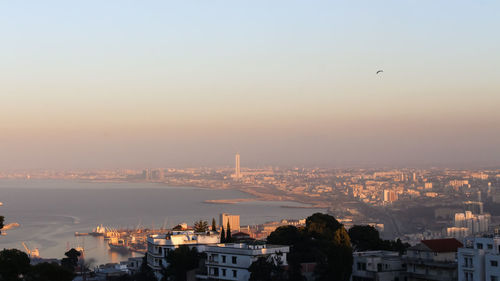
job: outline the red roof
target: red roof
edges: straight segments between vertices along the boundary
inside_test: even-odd
[[[433,251],[436,252],[457,252],[458,247],[459,248],[464,246],[461,242],[454,238],[449,238],[445,239],[422,240],[421,243],[422,243]]]

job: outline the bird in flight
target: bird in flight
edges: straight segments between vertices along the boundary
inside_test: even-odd
[[[375,73],[378,74],[383,72],[383,70],[379,70]]]

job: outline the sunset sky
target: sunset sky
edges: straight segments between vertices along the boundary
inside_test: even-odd
[[[285,165],[330,166],[381,165],[500,165],[500,1],[422,0],[372,1],[120,1],[0,1],[0,169],[60,168],[169,167],[232,165],[235,152],[241,153],[241,166]],[[380,68],[384,73],[375,75]]]

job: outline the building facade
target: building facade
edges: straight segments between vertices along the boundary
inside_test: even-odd
[[[406,270],[406,266],[403,262],[401,257],[398,252],[386,251],[367,251],[365,252],[357,252],[353,253],[353,266],[351,278],[351,281],[403,281]]]
[[[459,241],[453,238],[444,239],[424,240],[419,244],[408,249],[403,259],[406,264],[406,280],[411,281],[431,280],[440,281],[451,281],[458,280],[457,253],[458,248],[463,247],[463,244]]]
[[[205,252],[207,256],[206,264],[207,274],[206,278],[209,280],[232,280],[245,281],[250,279],[250,273],[248,270],[252,263],[262,256],[280,260],[283,266],[287,266],[287,254],[289,251],[289,246],[267,245],[252,245],[246,244],[229,243],[207,246],[205,248]]]
[[[161,274],[160,274],[162,267],[167,267],[168,265],[166,258],[169,252],[182,245],[188,246],[191,248],[195,247],[200,252],[204,252],[206,246],[220,244],[220,236],[218,232],[196,233],[191,230],[187,231],[174,231],[168,234],[158,234],[149,236],[147,240],[147,262],[149,267],[153,269],[157,278],[161,279]]]
[[[500,278],[500,237],[490,237],[488,238],[473,238],[466,243],[467,246],[458,249],[458,281],[477,281],[481,280],[490,281],[498,281]]]
[[[233,231],[240,232],[240,216],[238,215],[233,215],[225,213],[221,213],[220,216],[219,220],[220,226],[226,228],[228,223],[228,221],[231,229],[231,231]]]

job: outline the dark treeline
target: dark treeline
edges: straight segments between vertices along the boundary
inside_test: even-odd
[[[278,228],[267,237],[267,244],[290,245],[290,251],[287,257],[288,268],[285,272],[278,261],[264,258],[260,258],[250,266],[251,281],[305,281],[301,268],[301,263],[315,263],[314,279],[318,281],[335,280],[348,281],[352,272],[353,251],[388,250],[403,253],[410,245],[404,244],[399,240],[395,241],[381,239],[378,231],[373,226],[354,226],[347,232],[342,224],[330,215],[316,213],[306,219],[306,227],[284,226]]]
[[[40,263],[36,265],[31,265],[30,260],[27,254],[17,249],[5,249],[0,252],[0,280],[5,281],[72,281],[75,275],[74,271],[78,261],[78,257],[76,257],[72,256],[73,252],[67,252],[66,257],[60,265],[56,263]]]
[[[269,277],[265,278],[258,276],[258,269],[254,269],[251,273],[251,280],[255,281],[280,280],[286,280],[295,281],[304,280],[301,271],[301,263],[316,263],[314,275],[316,280],[320,281],[327,280],[334,280],[345,281],[349,280],[352,270],[352,264],[353,260],[351,244],[349,236],[343,225],[338,222],[334,217],[324,214],[316,213],[306,219],[306,223],[305,227],[298,228],[294,226],[286,226],[280,227],[270,234],[266,241],[270,244],[285,245],[290,245],[290,251],[287,258],[288,266],[288,270],[282,273],[275,270],[271,272]]]
[[[381,239],[378,231],[374,227],[367,225],[356,225],[349,229],[348,233],[350,237],[353,247],[355,251],[385,250],[392,251],[396,251],[402,254],[410,245],[407,243],[402,243],[400,239],[395,240],[397,241],[389,240],[385,240]]]

